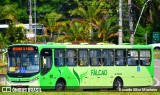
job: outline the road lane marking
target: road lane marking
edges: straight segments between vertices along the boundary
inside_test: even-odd
[[[155,77],[154,79],[156,80],[156,84],[153,86],[159,86],[160,83],[158,79]]]

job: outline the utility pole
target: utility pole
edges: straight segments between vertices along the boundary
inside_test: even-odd
[[[129,20],[129,24],[130,38],[130,44],[133,45],[134,43],[134,35],[133,26],[133,22],[132,13],[133,15],[132,6],[132,1],[130,0],[128,0],[128,10]]]
[[[29,2],[29,32],[32,33],[33,32],[32,27],[32,4],[31,0],[29,0],[28,4]]]
[[[122,31],[122,0],[119,0],[119,23],[120,29],[118,31],[119,36],[118,37],[118,43],[120,46],[123,42],[122,41],[122,34],[123,36]]]
[[[35,34],[35,43],[36,41],[36,0],[34,0],[34,16],[35,20],[34,18],[35,22],[34,20],[35,26],[34,24],[35,32],[34,30]]]

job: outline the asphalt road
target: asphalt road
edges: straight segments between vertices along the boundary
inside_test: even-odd
[[[154,71],[155,77],[155,82],[154,86],[160,86],[160,59],[156,59],[154,60],[155,62],[155,66],[153,67],[155,67]]]

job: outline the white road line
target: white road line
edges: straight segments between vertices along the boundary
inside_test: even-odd
[[[159,86],[160,83],[158,79],[157,78],[153,78],[156,80],[156,84],[153,86]]]

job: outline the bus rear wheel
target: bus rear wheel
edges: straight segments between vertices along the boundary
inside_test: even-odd
[[[123,83],[121,79],[120,78],[116,78],[113,83],[113,89],[115,90],[119,90],[123,88]]]
[[[65,82],[62,80],[58,80],[60,81],[57,81],[56,85],[56,89],[57,91],[64,90],[65,90]]]

